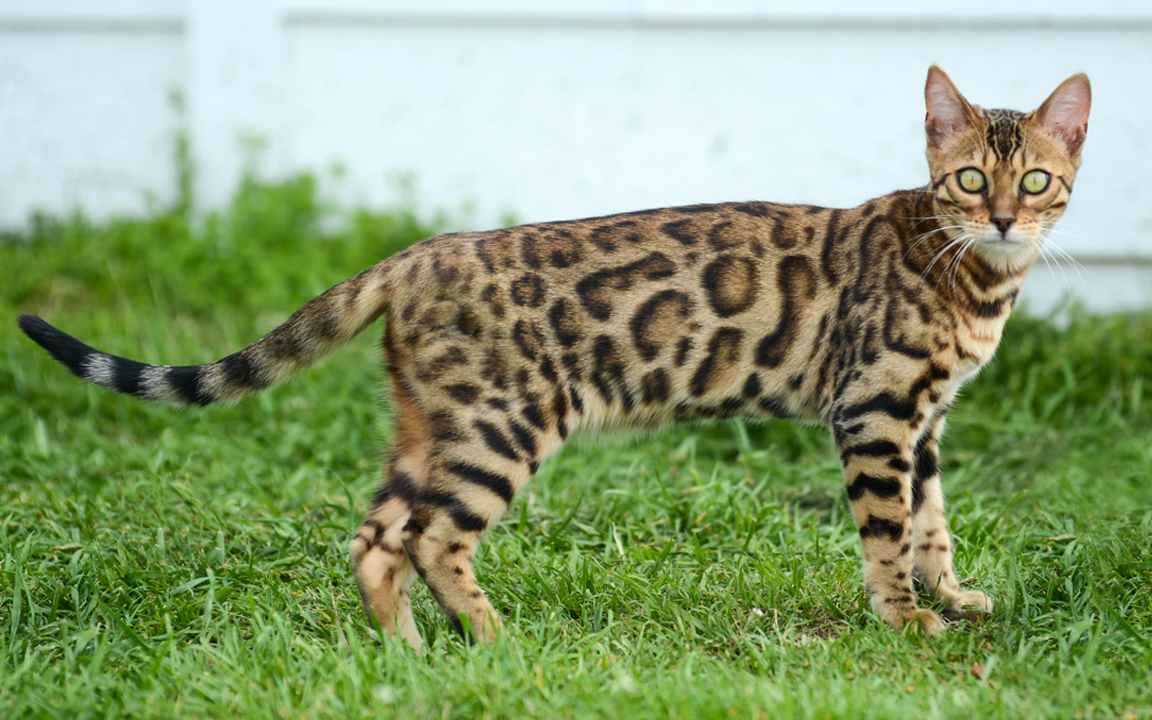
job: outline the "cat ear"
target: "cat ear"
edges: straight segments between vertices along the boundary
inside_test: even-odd
[[[925,89],[925,96],[927,112],[925,126],[929,140],[935,147],[940,148],[944,141],[953,134],[974,127],[974,112],[969,104],[956,88],[945,72],[935,65],[929,67]]]
[[[1078,154],[1086,136],[1091,100],[1091,90],[1088,78],[1085,74],[1080,73],[1070,77],[1061,84],[1035,112],[1035,117],[1042,130],[1049,135],[1064,142],[1070,154],[1074,156]]]

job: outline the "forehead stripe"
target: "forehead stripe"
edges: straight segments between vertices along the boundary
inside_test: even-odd
[[[997,159],[1003,161],[1008,159],[1016,149],[1020,147],[1022,141],[1020,124],[1023,114],[1015,111],[1003,110],[987,110],[983,113],[988,122],[987,131],[987,143],[992,149]]]

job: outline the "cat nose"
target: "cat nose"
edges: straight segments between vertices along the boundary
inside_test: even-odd
[[[999,230],[1002,236],[1005,236],[1008,230],[1015,220],[1013,217],[992,217],[991,221]]]

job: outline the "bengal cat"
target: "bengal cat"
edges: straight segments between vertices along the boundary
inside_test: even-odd
[[[351,563],[366,610],[386,632],[418,648],[422,641],[411,612],[410,585],[418,574],[465,639],[489,639],[501,623],[474,576],[472,560],[481,536],[571,433],[615,426],[649,427],[675,421],[738,417],[819,419],[832,428],[862,545],[865,586],[874,610],[894,629],[916,620],[928,635],[946,627],[938,613],[917,606],[914,577],[952,617],[993,608],[984,592],[962,589],[955,574],[937,460],[939,438],[955,392],[992,357],[1024,277],[1069,199],[1087,129],[1091,91],[1086,75],[1070,76],[1034,113],[984,109],[968,103],[941,69],[932,66],[926,79],[928,186],[883,196],[851,209],[744,202],[681,207],[430,238],[331,288],[248,348],[211,364],[177,367],[142,364],[94,350],[33,316],[20,316],[22,330],[82,379],[123,393],[184,405],[234,400],[277,383],[341,345],[388,312],[384,338],[396,425],[382,484],[350,546]]]

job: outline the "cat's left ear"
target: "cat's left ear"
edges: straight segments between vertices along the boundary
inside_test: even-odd
[[[1064,81],[1035,112],[1035,119],[1045,133],[1064,142],[1070,155],[1074,156],[1078,154],[1086,136],[1091,100],[1091,89],[1087,75],[1079,73]]]

